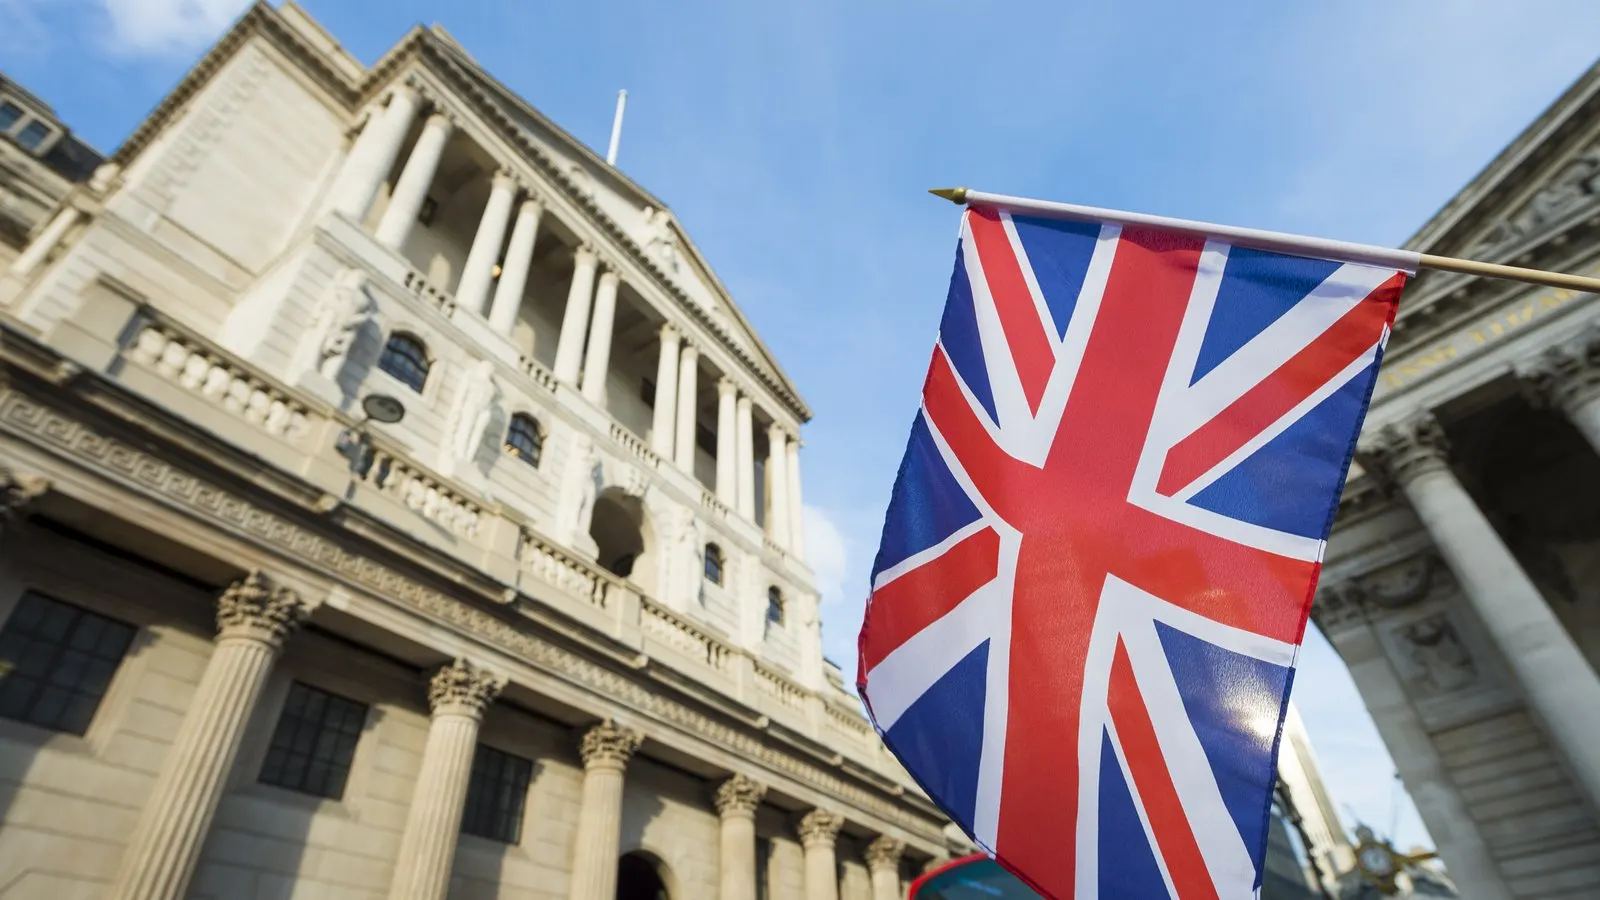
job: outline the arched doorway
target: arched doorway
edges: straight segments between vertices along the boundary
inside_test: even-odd
[[[662,877],[658,864],[650,855],[637,851],[624,854],[619,861],[616,900],[671,900],[670,894]]]
[[[649,551],[652,543],[648,520],[640,500],[615,489],[607,489],[596,498],[590,525],[590,535],[596,543],[598,563],[611,573],[634,581],[647,590],[653,588],[655,580],[652,576],[653,558]]]

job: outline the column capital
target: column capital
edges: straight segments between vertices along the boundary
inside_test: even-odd
[[[1590,323],[1569,340],[1548,347],[1541,353],[1517,365],[1516,372],[1528,388],[1527,397],[1537,405],[1554,407],[1570,414],[1577,408],[1600,396],[1600,321]]]
[[[606,720],[588,729],[581,738],[579,749],[580,756],[586,769],[603,768],[623,769],[642,743],[643,735],[636,731],[619,726],[611,720]]]
[[[1363,466],[1370,471],[1378,472],[1403,484],[1425,473],[1445,469],[1448,465],[1449,442],[1441,427],[1430,412],[1419,412],[1400,422],[1385,425],[1363,443],[1359,451]]]
[[[769,441],[775,444],[781,440],[786,442],[788,438],[788,430],[781,422],[774,420],[767,427]]]
[[[737,815],[752,816],[766,795],[768,787],[743,774],[736,774],[719,784],[713,795],[714,805],[720,816],[724,818]]]
[[[598,253],[595,247],[587,242],[581,242],[573,251],[575,265],[580,268],[587,267],[594,267],[598,261]]]
[[[538,191],[525,183],[521,184],[524,197],[519,206],[519,214],[527,215],[542,214],[546,205],[546,201]]]
[[[865,852],[865,858],[870,871],[889,870],[898,871],[901,857],[905,848],[904,842],[886,835],[881,835],[869,844]]]
[[[660,338],[663,343],[680,340],[681,338],[680,332],[676,325],[669,321],[662,323],[658,330]]]
[[[456,116],[449,111],[435,107],[425,122],[425,127],[448,130],[453,130],[458,124]]]
[[[462,659],[456,659],[436,672],[429,683],[428,698],[433,716],[451,714],[466,715],[479,720],[490,704],[496,699],[506,683],[504,678],[477,667]]]
[[[699,354],[699,349],[693,340],[685,336],[681,352],[682,355],[689,355],[698,358]]]
[[[512,169],[506,166],[499,166],[492,176],[492,188],[514,191],[521,187],[521,180]]]
[[[0,469],[0,524],[26,515],[36,500],[49,491],[49,482],[45,478],[19,474],[9,469]]]
[[[741,410],[748,410],[752,408],[753,402],[750,396],[742,391],[740,391],[737,402]]]
[[[726,395],[732,395],[737,396],[739,389],[737,382],[729,376],[724,375],[719,378],[716,385],[719,397]]]
[[[620,276],[614,264],[608,260],[603,260],[601,264],[602,266],[599,277],[599,281],[601,285],[610,284],[614,286],[620,281]]]
[[[845,821],[842,815],[827,809],[817,808],[805,814],[797,823],[797,832],[804,847],[809,848],[823,847],[832,848]]]
[[[248,638],[279,647],[310,612],[310,607],[294,589],[280,585],[273,586],[268,577],[258,570],[252,570],[246,577],[230,585],[219,597],[217,612],[218,638]]]
[[[404,78],[401,86],[416,91],[421,91],[427,86],[426,81],[419,72],[411,71]]]

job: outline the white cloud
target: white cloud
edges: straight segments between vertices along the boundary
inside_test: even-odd
[[[807,505],[803,509],[806,544],[805,557],[815,576],[815,583],[821,595],[821,608],[824,653],[842,667],[847,683],[853,684],[855,664],[855,645],[864,609],[864,594],[846,589],[853,569],[849,543],[831,515],[818,507]]]
[[[128,55],[161,55],[191,51],[210,43],[246,8],[249,0],[97,0],[109,22],[111,32],[108,38],[111,50]]]

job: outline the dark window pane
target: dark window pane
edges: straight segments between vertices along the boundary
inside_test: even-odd
[[[505,451],[534,467],[539,465],[544,437],[543,430],[533,418],[524,414],[517,414],[512,418],[504,444]]]
[[[259,782],[299,792],[336,799],[342,795],[367,709],[365,705],[296,682],[291,686],[259,776]]]
[[[8,130],[23,116],[23,110],[15,104],[8,101],[0,102],[0,131]]]
[[[705,579],[719,585],[723,584],[723,556],[719,546],[715,544],[707,544],[704,553],[704,575]]]
[[[398,333],[389,338],[379,359],[379,368],[419,393],[423,390],[431,365],[427,357],[426,349],[420,340],[408,334]]]
[[[59,731],[81,734],[87,729],[111,679],[131,643],[134,627],[30,591],[23,596],[0,632],[0,715]]]
[[[462,823],[462,832],[508,844],[517,844],[520,840],[520,830],[532,768],[531,761],[479,744],[474,758]]]
[[[28,124],[18,134],[17,139],[20,144],[27,149],[32,150],[38,147],[50,133],[50,129],[42,123],[36,121]]]
[[[768,605],[766,618],[769,623],[781,626],[784,621],[784,600],[780,589],[776,587],[770,587],[768,595]]]

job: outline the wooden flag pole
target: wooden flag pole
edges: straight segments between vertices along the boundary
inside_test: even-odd
[[[935,195],[960,205],[980,205],[1020,210],[1073,219],[1107,221],[1125,225],[1158,227],[1217,237],[1266,249],[1363,262],[1408,270],[1428,269],[1599,293],[1600,278],[1568,274],[1415,252],[1222,225],[973,191],[962,187],[929,190]]]

